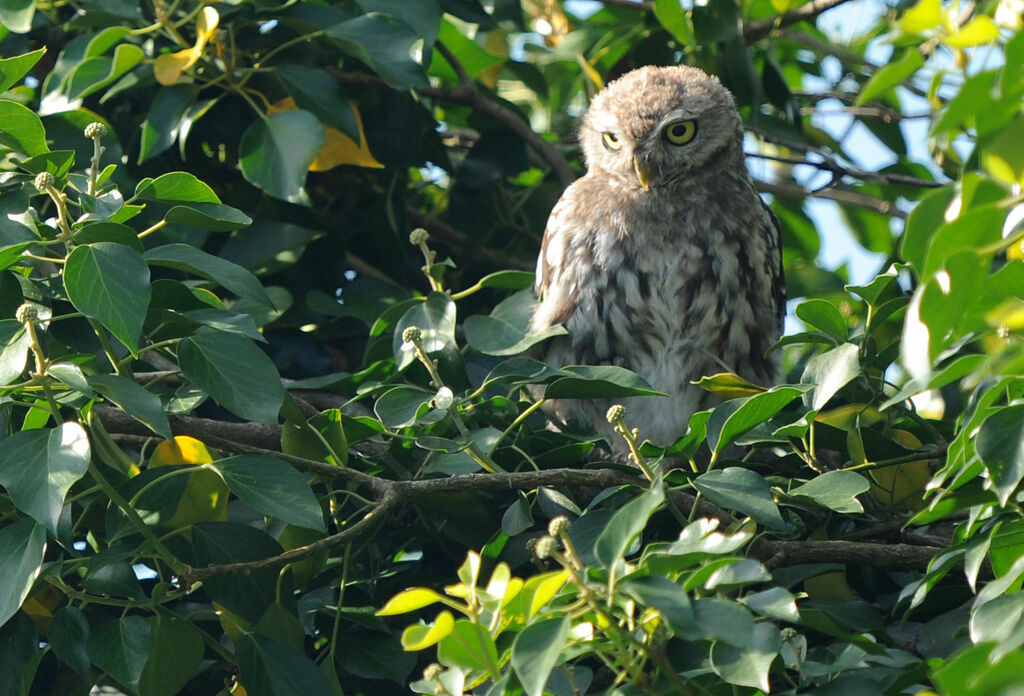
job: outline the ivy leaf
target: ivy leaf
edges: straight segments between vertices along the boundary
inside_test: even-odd
[[[64,504],[64,499],[71,486],[85,475],[89,465],[91,453],[88,436],[80,424],[70,421],[51,429],[23,430],[12,435],[4,441],[4,446],[0,451],[0,483],[10,496],[15,506],[44,526],[53,534],[57,534],[57,522]]]
[[[191,382],[208,394],[219,404],[241,418],[258,422],[277,423],[279,410],[284,399],[284,390],[276,367],[269,357],[249,340],[236,334],[209,330],[203,330],[195,335],[182,340],[178,347],[178,358],[181,369]]]
[[[528,626],[517,635],[512,647],[511,656],[512,666],[528,696],[541,696],[550,674],[559,661],[563,647],[571,629],[571,622],[567,616],[537,622]]]
[[[170,267],[204,277],[222,286],[241,298],[247,299],[268,307],[273,307],[273,303],[257,278],[248,270],[234,263],[207,253],[195,247],[186,244],[176,243],[156,247],[146,252],[143,257],[146,262],[152,265]]]
[[[371,12],[335,25],[325,30],[326,35],[337,42],[344,51],[364,62],[392,87],[399,91],[428,85],[427,78],[421,66],[411,58],[411,53],[414,46],[421,38],[409,25],[393,17],[377,12]]]
[[[326,531],[320,506],[310,488],[308,478],[283,461],[271,457],[248,455],[241,455],[217,461],[210,465],[220,472],[231,491],[240,499],[258,512],[297,526],[322,531]]]
[[[783,530],[789,527],[782,517],[773,499],[767,482],[755,472],[737,467],[730,467],[720,470],[712,470],[694,479],[693,485],[714,504],[748,515],[759,523],[776,530]]]
[[[303,188],[307,172],[325,143],[325,135],[318,119],[312,113],[302,110],[290,110],[270,114],[257,120],[248,127],[242,136],[239,148],[239,161],[243,175],[247,181],[274,197],[294,203],[305,203],[307,198]]]
[[[64,282],[68,297],[77,310],[100,323],[137,356],[139,341],[150,300],[150,269],[136,251],[124,245],[110,242],[98,242],[93,244],[76,247],[69,256],[65,265]]]
[[[158,396],[132,381],[117,375],[107,374],[88,377],[88,383],[91,388],[119,406],[125,411],[149,427],[156,433],[169,440],[173,437],[168,420]]]
[[[41,569],[46,545],[46,532],[43,526],[29,519],[22,519],[0,529],[0,565],[4,570],[3,590],[0,594],[0,626],[7,622],[21,607]]]

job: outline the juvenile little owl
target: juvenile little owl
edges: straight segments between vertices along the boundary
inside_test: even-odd
[[[773,380],[775,367],[765,353],[781,334],[785,298],[778,223],[760,198],[747,171],[742,150],[743,127],[730,93],[714,78],[691,66],[638,68],[606,86],[594,99],[581,125],[580,140],[589,172],[566,190],[550,215],[537,264],[536,287],[540,300],[531,323],[536,331],[561,323],[569,333],[551,342],[547,360],[554,367],[572,364],[615,364],[636,372],[669,397],[639,397],[626,400],[628,425],[639,427],[642,436],[664,447],[685,433],[691,413],[711,405],[713,397],[690,382],[703,376],[728,371],[762,384]],[[549,413],[558,422],[582,421],[605,435],[612,432],[604,417],[611,401],[563,401],[552,404]]]

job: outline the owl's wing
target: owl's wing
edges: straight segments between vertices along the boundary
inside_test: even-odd
[[[534,289],[540,301],[533,318],[532,326],[536,329],[546,328],[564,322],[571,313],[574,301],[565,278],[567,266],[573,262],[569,257],[572,247],[571,243],[574,232],[578,233],[585,222],[577,218],[579,188],[578,182],[565,190],[553,209],[548,219],[537,262]]]
[[[768,262],[768,269],[772,287],[773,307],[777,330],[776,335],[781,337],[786,311],[787,294],[783,267],[782,252],[781,221],[771,208],[762,202],[770,220],[771,226],[769,233],[770,243],[769,247],[770,251]]]

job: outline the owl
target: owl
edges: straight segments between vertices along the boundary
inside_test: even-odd
[[[566,189],[550,214],[537,263],[535,288],[539,297],[530,325],[536,331],[562,323],[568,332],[548,344],[547,362],[554,367],[571,364],[616,365],[636,372],[668,397],[625,398],[628,425],[640,428],[641,437],[666,447],[686,432],[691,413],[711,406],[713,396],[691,383],[706,375],[730,371],[757,383],[770,383],[776,370],[766,352],[780,337],[785,303],[778,222],[759,196],[744,163],[742,123],[730,93],[714,78],[693,67],[641,67],[610,83],[596,95],[581,124],[579,138],[589,172]],[[612,435],[604,414],[612,401],[562,400],[548,405],[554,422],[585,424],[602,434]],[[612,449],[622,454],[626,443],[614,435]]]

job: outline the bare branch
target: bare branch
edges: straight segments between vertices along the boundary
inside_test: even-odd
[[[912,570],[926,570],[932,559],[945,549],[939,547],[915,546],[904,544],[889,544],[843,541],[789,541],[762,539],[754,543],[751,550],[754,556],[762,560],[769,569],[808,563],[843,563]]]
[[[762,192],[791,198],[812,197],[830,199],[842,204],[874,211],[883,215],[901,218],[906,218],[906,214],[887,201],[862,194],[847,187],[836,187],[811,191],[796,185],[787,185],[756,181],[757,189]]]
[[[773,31],[803,21],[812,21],[825,12],[849,1],[850,0],[810,0],[812,1],[779,15],[750,23],[744,27],[743,35],[746,42],[751,43],[766,37]]]

